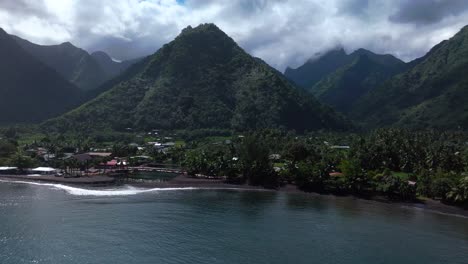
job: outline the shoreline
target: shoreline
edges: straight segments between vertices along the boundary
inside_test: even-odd
[[[368,198],[350,195],[318,194],[320,193],[306,192],[298,189],[293,185],[287,185],[278,189],[268,189],[256,186],[232,184],[226,183],[222,180],[216,179],[203,179],[191,178],[184,175],[179,175],[167,181],[137,181],[119,182],[114,178],[107,176],[98,176],[75,178],[69,178],[50,176],[3,175],[0,175],[0,180],[5,180],[10,182],[19,181],[64,184],[83,187],[104,187],[128,185],[134,187],[147,189],[156,188],[202,188],[247,190],[254,191],[263,191],[284,193],[291,194],[300,194],[311,198],[316,197],[327,199],[354,200],[369,201],[412,209],[441,214],[468,218],[468,210],[456,206],[444,204],[438,200],[427,199],[411,202],[397,201],[393,201],[381,196],[376,196]]]
[[[102,175],[96,176],[86,177],[66,178],[62,176],[60,177],[52,175],[31,176],[25,175],[0,175],[0,179],[7,180],[13,180],[11,181],[19,180],[36,182],[53,183],[75,184],[82,185],[104,185],[116,183],[116,179],[112,177]]]

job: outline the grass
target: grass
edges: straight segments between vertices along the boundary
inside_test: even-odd
[[[392,171],[392,174],[398,177],[403,180],[408,180],[410,177],[411,173],[402,172],[398,172]]]
[[[176,140],[175,143],[175,147],[184,147],[186,144],[186,142],[182,140]]]
[[[284,162],[277,162],[272,165],[275,167],[283,168],[285,165],[285,163]]]
[[[207,143],[222,143],[226,141],[227,140],[232,140],[232,136],[209,136],[211,137],[206,137],[201,140],[202,142]]]
[[[145,143],[152,142],[156,142],[161,140],[161,138],[160,137],[146,136],[144,137],[144,141]]]

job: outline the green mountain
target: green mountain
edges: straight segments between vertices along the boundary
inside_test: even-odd
[[[129,61],[120,63],[113,61],[105,52],[96,52],[91,55],[84,50],[76,47],[68,42],[57,45],[44,46],[35,44],[13,35],[12,36],[22,48],[41,61],[50,67],[54,69],[66,79],[78,87],[83,90],[91,90],[96,88],[108,80],[116,76],[126,70],[135,61]]]
[[[308,89],[313,94],[321,101],[333,107],[337,110],[343,113],[348,113],[353,109],[354,103],[360,99],[364,95],[391,77],[408,69],[408,65],[402,61],[390,55],[378,55],[364,49],[360,49],[347,56],[352,59],[352,61],[328,75]]]
[[[329,51],[317,59],[313,59],[309,60],[303,65],[295,69],[287,67],[284,74],[289,79],[302,88],[307,89],[314,85],[323,78],[329,74],[333,73],[339,68],[348,64],[352,62],[353,58],[352,58],[345,53],[344,48]]]
[[[321,129],[344,129],[349,127],[349,123],[340,115],[319,103],[312,96],[303,91],[299,90],[278,72],[259,59],[252,57],[243,50],[229,37],[213,24],[204,24],[194,28],[188,27],[173,41],[163,46],[159,51],[131,67],[115,85],[91,101],[59,118],[48,121],[43,126],[61,131],[105,128],[122,129],[129,127],[144,129],[154,128],[171,129],[228,128],[243,130],[266,128],[282,128],[295,129],[299,131]]]
[[[38,122],[62,114],[77,104],[80,93],[76,87],[63,78],[53,69],[49,67],[28,53],[13,39],[4,31],[0,29],[0,73],[0,124],[7,124],[25,122]]]
[[[406,72],[396,76],[370,92],[357,103],[352,115],[356,120],[362,120],[371,127],[393,125],[414,128],[425,128],[429,127],[449,129],[468,128],[468,104],[466,100],[468,96],[468,25],[452,38],[437,45],[424,57],[416,61],[415,66]]]

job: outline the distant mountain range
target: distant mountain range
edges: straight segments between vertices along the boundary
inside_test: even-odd
[[[7,34],[4,30],[0,29],[0,51],[2,55],[0,75],[0,124],[40,122],[64,113],[79,105],[87,100],[95,97],[106,83],[125,72],[128,67],[140,60],[138,59],[121,62],[114,62],[105,52],[96,52],[91,54],[67,42],[59,45],[41,46],[15,36]]]
[[[60,117],[45,123],[46,127],[64,131],[76,129],[87,130],[110,128],[120,130],[128,127],[142,129],[158,128],[163,129],[188,129],[211,128],[246,130],[266,128],[277,128],[294,129],[298,131],[325,129],[345,129],[350,127],[350,123],[344,118],[334,112],[331,108],[325,107],[304,91],[298,89],[280,73],[259,59],[251,56],[244,51],[229,37],[213,24],[204,24],[194,28],[188,27],[173,41],[165,45],[156,53],[131,67],[126,74],[120,77],[120,82],[116,82],[96,98],[76,109]]]
[[[35,44],[16,36],[10,35],[22,48],[41,61],[58,72],[63,77],[82,90],[91,90],[96,88],[106,81],[115,77],[125,71],[127,68],[138,60],[134,60],[119,62],[113,61],[109,55],[101,51],[90,54],[86,51],[76,47],[72,44],[67,42],[57,45],[44,46]]]
[[[366,50],[360,49],[348,55],[341,49],[331,51],[316,60],[309,60],[302,66],[296,69],[286,68],[285,75],[299,86],[314,95],[321,101],[333,107],[364,127],[371,128],[386,126],[393,126],[415,128],[468,129],[468,27],[465,27],[454,37],[435,46],[428,54],[409,63],[405,63],[390,55],[378,55]]]
[[[342,49],[330,51],[315,61],[309,61],[304,65],[295,70],[290,68],[286,70],[285,75],[306,90],[310,92],[320,100],[341,112],[347,114],[353,107],[354,103],[371,90],[389,78],[408,69],[408,65],[391,55],[378,55],[362,48],[348,55]],[[313,71],[308,76],[307,71]]]
[[[77,105],[80,92],[78,88],[69,82],[53,69],[27,52],[12,38],[4,31],[0,28],[0,124],[4,124],[24,122],[36,122],[59,115]]]

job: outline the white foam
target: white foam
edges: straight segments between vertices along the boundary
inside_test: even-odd
[[[171,188],[155,188],[147,189],[137,188],[130,186],[125,186],[117,188],[107,189],[100,189],[102,190],[94,189],[89,189],[73,187],[61,184],[42,183],[23,181],[16,181],[0,180],[0,182],[15,183],[23,184],[36,185],[50,187],[57,189],[63,190],[69,194],[77,196],[122,196],[135,195],[143,193],[163,191],[191,190],[200,189],[200,188],[189,187]]]

